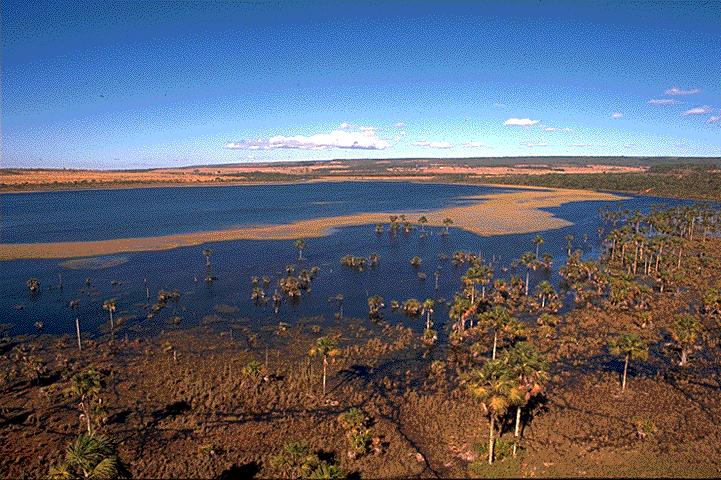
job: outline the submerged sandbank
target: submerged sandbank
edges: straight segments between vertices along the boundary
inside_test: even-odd
[[[286,224],[268,225],[251,225],[213,231],[206,231],[158,236],[114,239],[95,241],[79,241],[42,243],[0,244],[0,260],[67,258],[88,257],[132,252],[153,251],[200,245],[206,243],[236,240],[278,240],[321,237],[327,235],[330,229],[367,224],[387,223],[390,213],[378,212],[308,219]],[[427,216],[429,226],[442,226],[444,218],[452,218],[453,226],[482,236],[527,233],[565,227],[572,223],[541,209],[578,201],[617,201],[627,197],[601,192],[559,189],[523,190],[474,196],[480,203],[421,212],[415,211],[402,212],[413,222],[421,215]]]

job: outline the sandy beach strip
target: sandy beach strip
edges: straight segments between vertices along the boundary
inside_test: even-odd
[[[82,241],[39,243],[0,244],[0,260],[74,258],[135,252],[164,250],[232,240],[286,240],[300,238],[315,238],[325,236],[334,228],[389,222],[389,212],[379,212],[317,218],[276,225],[249,225],[220,230],[195,232],[149,237],[126,238],[95,241]],[[403,212],[409,221],[414,222],[422,215],[427,217],[429,226],[442,227],[444,218],[451,218],[455,227],[483,236],[534,232],[565,227],[572,224],[541,209],[579,201],[616,201],[626,198],[613,194],[590,191],[558,189],[524,190],[475,196],[479,203],[421,212],[409,211]]]

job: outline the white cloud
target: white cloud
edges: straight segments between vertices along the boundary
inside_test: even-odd
[[[355,127],[353,125],[346,122],[344,122],[340,124],[340,128],[343,129],[350,129]]]
[[[614,112],[611,116],[612,119],[619,119],[623,117],[624,116],[623,113],[619,112]]]
[[[680,103],[678,100],[674,99],[650,99],[647,103],[651,105],[672,105]]]
[[[394,127],[397,128],[401,129],[406,127],[406,124],[402,122],[399,122],[395,124]]]
[[[578,144],[573,144],[569,145],[570,147],[583,148],[587,148],[592,147],[592,144],[580,144],[576,143]]]
[[[681,114],[682,116],[697,115],[703,115],[712,112],[712,108],[708,106],[703,106],[701,107],[695,107],[688,110],[687,110]]]
[[[680,95],[689,95],[696,94],[700,92],[700,89],[696,88],[693,88],[685,90],[681,88],[675,86],[671,88],[666,90],[665,93],[667,95],[677,96]]]
[[[417,141],[412,143],[412,145],[422,147],[438,149],[448,149],[454,146],[448,142],[443,141],[437,142],[431,142],[424,140],[420,140],[422,141]]]
[[[721,117],[717,116],[712,116],[708,118],[707,123],[710,124],[716,123],[720,121],[721,121]]]
[[[568,128],[547,127],[546,127],[543,127],[544,131],[549,132],[562,132],[567,133],[572,132],[572,129]]]
[[[625,148],[629,149],[632,148],[636,147],[636,144],[625,144],[624,147]]]
[[[487,145],[481,142],[477,141],[470,141],[462,144],[463,148],[479,148],[488,147]]]
[[[377,137],[374,132],[350,132],[343,130],[336,130],[328,134],[317,134],[309,136],[298,135],[294,136],[277,135],[266,139],[248,139],[237,142],[226,143],[224,147],[228,149],[253,150],[290,149],[313,150],[323,150],[333,148],[350,149],[382,150],[391,146],[388,142]]]
[[[519,126],[526,127],[531,126],[537,124],[540,120],[533,120],[526,118],[509,118],[502,124],[508,126]]]
[[[545,147],[549,145],[546,143],[538,143],[526,142],[522,142],[519,144],[530,148],[541,147]]]

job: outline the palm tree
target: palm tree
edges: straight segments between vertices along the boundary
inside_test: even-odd
[[[274,304],[274,311],[276,315],[279,313],[279,310],[282,298],[280,294],[276,288],[272,297],[272,300]]]
[[[536,291],[536,296],[541,299],[541,308],[545,308],[547,300],[550,300],[556,293],[552,285],[549,281],[545,280],[537,284]]]
[[[531,252],[526,252],[520,256],[520,263],[526,267],[525,288],[525,295],[528,295],[529,291],[529,283],[530,269],[535,267],[537,259],[536,255]]]
[[[431,298],[427,298],[422,305],[422,313],[426,315],[426,330],[430,330],[433,325],[431,318],[434,310],[435,302]]]
[[[380,310],[385,307],[384,301],[383,297],[378,295],[374,295],[369,297],[367,301],[369,309],[369,319],[376,320],[382,318],[382,314]]]
[[[420,266],[422,262],[421,258],[419,256],[415,256],[411,258],[410,263],[412,266],[416,268],[420,267]]]
[[[418,221],[419,225],[420,225],[420,229],[422,233],[425,233],[424,226],[424,225],[428,223],[428,220],[426,216],[421,216]]]
[[[542,391],[542,385],[547,379],[548,375],[547,373],[548,367],[546,363],[539,355],[535,348],[529,343],[525,342],[521,342],[506,351],[503,360],[509,367],[514,375],[518,380],[523,395],[516,407],[513,454],[515,457],[520,435],[520,424],[522,407],[526,405],[531,398]]]
[[[564,236],[564,238],[567,242],[567,253],[569,257],[571,255],[572,245],[572,244],[574,237],[572,234],[568,234]]]
[[[646,360],[648,357],[648,345],[646,341],[642,339],[637,335],[629,333],[623,333],[609,342],[609,349],[612,354],[622,356],[625,358],[624,370],[622,380],[622,391],[625,391],[628,365],[630,360]]]
[[[680,366],[686,366],[688,360],[688,356],[691,352],[697,341],[702,329],[702,324],[698,318],[689,314],[677,315],[671,329],[671,333],[673,338],[677,343],[680,350],[681,359],[680,360]]]
[[[106,300],[103,304],[103,309],[107,310],[109,313],[111,328],[111,332],[114,331],[114,319],[113,314],[116,310],[116,300],[114,299],[108,299],[110,300]]]
[[[338,293],[338,294],[334,296],[329,298],[329,301],[334,302],[338,305],[339,309],[339,311],[337,314],[337,318],[342,319],[343,317],[343,310],[344,296],[342,293]]]
[[[31,294],[35,294],[39,292],[40,286],[40,282],[36,277],[35,279],[34,277],[27,280],[26,284]]]
[[[298,249],[298,260],[301,261],[303,260],[302,255],[302,253],[306,245],[306,242],[302,239],[296,239],[294,243],[296,248]]]
[[[91,434],[81,434],[74,442],[67,447],[65,455],[65,461],[57,467],[51,467],[49,477],[53,479],[104,479],[127,478],[127,473],[116,453],[113,445],[106,436]]]
[[[92,426],[93,422],[92,419],[95,409],[94,404],[99,402],[99,395],[102,388],[102,379],[100,373],[93,369],[89,369],[85,371],[75,374],[71,379],[70,393],[79,399],[79,405],[83,415],[81,417],[85,419],[88,434],[93,434]]]
[[[405,315],[411,318],[416,318],[420,316],[422,312],[422,306],[420,302],[414,298],[406,300],[403,304],[403,311]]]
[[[447,236],[448,234],[449,236],[449,227],[454,223],[452,219],[445,217],[442,222],[445,228],[444,234]]]
[[[532,242],[535,246],[535,252],[537,259],[539,256],[539,248],[543,243],[544,245],[544,240],[542,236],[540,235],[536,235]]]
[[[503,416],[509,406],[518,403],[521,395],[517,380],[509,367],[502,360],[490,360],[485,363],[482,368],[472,370],[467,377],[468,389],[473,396],[481,401],[489,421],[488,463],[492,465],[494,457],[494,438],[495,422]]]
[[[209,267],[211,266],[210,258],[213,254],[213,250],[208,248],[202,250],[202,253],[206,260],[206,266]]]
[[[487,328],[491,329],[494,333],[494,337],[492,353],[492,359],[496,359],[497,346],[499,333],[510,325],[514,319],[506,308],[501,306],[497,306],[492,309],[481,314],[479,321]]]
[[[476,305],[471,303],[471,302],[467,297],[460,295],[455,295],[453,304],[449,312],[449,318],[455,321],[457,326],[456,328],[461,331],[465,330],[466,319],[472,318],[472,316],[476,311]]]
[[[314,356],[318,355],[322,356],[323,372],[322,382],[323,396],[326,394],[326,385],[328,357],[333,357],[340,353],[337,342],[328,336],[319,338],[309,352],[309,355]]]

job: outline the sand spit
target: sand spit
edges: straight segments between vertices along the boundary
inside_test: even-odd
[[[9,244],[0,244],[0,260],[67,258],[87,257],[134,252],[164,250],[230,240],[278,240],[321,237],[327,235],[331,229],[365,224],[388,223],[389,213],[361,213],[349,215],[317,218],[276,225],[251,225],[219,230],[167,235],[152,237],[126,238],[97,241]],[[429,226],[442,226],[445,218],[452,218],[455,227],[483,236],[532,232],[565,227],[572,223],[539,209],[559,206],[565,203],[579,201],[616,201],[625,198],[614,194],[589,191],[557,189],[521,190],[511,192],[474,196],[482,203],[446,208],[424,212],[404,211],[410,221],[416,221],[421,214],[427,216]]]

